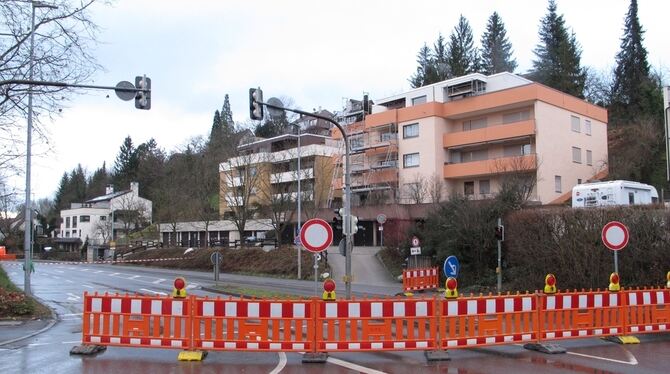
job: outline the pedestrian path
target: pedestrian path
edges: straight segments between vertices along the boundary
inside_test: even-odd
[[[352,257],[352,263],[353,285],[368,285],[394,287],[398,287],[398,282],[394,280],[375,255],[381,248],[377,247],[354,247]],[[339,253],[338,247],[333,246],[328,248],[328,258],[332,273],[332,277],[339,280],[346,274],[345,263],[346,258]]]

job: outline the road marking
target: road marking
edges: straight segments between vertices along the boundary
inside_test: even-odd
[[[55,272],[63,274],[64,272],[65,271],[58,270],[54,270]]]
[[[62,279],[60,277],[53,275],[52,278],[60,280],[58,279]]]
[[[100,270],[93,272],[97,274],[100,273],[104,273],[104,271]]]
[[[139,275],[134,275],[130,277],[127,278],[130,279],[136,279],[140,277]]]
[[[158,280],[151,282],[151,283],[155,284],[159,284],[165,281],[167,279],[158,279]]]
[[[120,274],[121,273],[111,273],[110,276],[116,276]]]
[[[82,286],[90,289],[96,289],[92,286],[91,286],[83,284]]]
[[[80,299],[80,297],[72,293],[67,293],[68,296],[70,296],[66,299],[69,301],[79,301]]]
[[[74,281],[68,279],[64,280],[69,283],[74,283]]]
[[[344,367],[353,371],[361,373],[372,374],[387,374],[386,372],[380,371],[370,368],[339,359],[331,357],[328,357],[326,361],[333,364]],[[301,354],[306,354],[303,352],[297,352]]]
[[[628,350],[624,349],[624,351],[629,361],[625,361],[608,358],[590,355],[583,354],[574,352],[565,352],[568,354],[584,357],[602,360],[607,361],[624,364],[632,365],[636,365],[639,363],[638,362],[634,356]]]
[[[71,313],[69,314],[64,314],[60,316],[62,317],[79,316],[82,316],[83,313]]]
[[[283,352],[278,352],[279,360],[279,361],[277,365],[270,373],[271,374],[277,374],[281,372],[286,365],[287,361],[286,354]]]
[[[160,295],[166,296],[168,294],[164,292],[150,290],[148,289],[140,288],[141,291],[144,291]]]
[[[76,340],[78,341],[65,341],[60,344],[80,344],[83,342],[80,340]]]
[[[193,289],[199,286],[199,284],[195,283],[191,284],[188,284],[186,287],[187,290]]]

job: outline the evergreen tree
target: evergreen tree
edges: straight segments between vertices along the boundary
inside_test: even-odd
[[[220,113],[220,117],[222,128],[226,133],[232,133],[234,130],[234,126],[233,115],[229,99],[229,95],[225,94],[223,106]]]
[[[616,57],[616,67],[614,71],[614,78],[612,89],[611,103],[609,110],[611,124],[616,125],[629,124],[643,116],[649,115],[655,104],[648,99],[656,100],[658,96],[653,93],[656,89],[650,74],[650,67],[647,60],[647,52],[643,45],[644,31],[639,22],[637,0],[632,0],[625,19],[624,34],[621,40],[621,48]]]
[[[481,55],[481,69],[482,73],[489,75],[507,71],[513,73],[517,66],[516,60],[512,57],[512,46],[506,35],[506,29],[504,23],[496,11],[489,18],[487,24],[486,29],[482,36],[481,41],[482,50]]]
[[[71,198],[71,202],[81,202],[85,201],[87,196],[86,193],[87,185],[86,174],[80,163],[76,168],[72,170],[70,176],[70,182],[68,188],[70,190]]]
[[[220,132],[222,127],[222,123],[220,115],[220,113],[217,109],[214,114],[213,122],[212,125],[210,133],[210,139],[216,136],[218,132]]]
[[[418,64],[416,72],[409,80],[411,87],[416,88],[431,84],[439,81],[437,77],[437,73],[435,70],[435,65],[431,50],[424,42],[424,45],[417,54],[417,62]]]
[[[558,15],[555,0],[549,0],[548,12],[542,20],[539,32],[540,40],[534,51],[537,59],[533,61],[533,67],[532,78],[536,81],[571,95],[582,98],[586,79],[586,71],[580,66],[581,50],[574,34],[568,32],[562,15]]]
[[[64,209],[69,209],[69,202],[67,199],[67,191],[69,183],[69,176],[67,172],[64,172],[59,183],[59,185],[56,191],[54,202],[55,202],[55,210],[59,212]]]
[[[87,187],[87,199],[99,196],[104,195],[106,191],[106,187],[110,184],[110,176],[106,168],[106,164],[104,161],[102,167],[96,170],[93,174],[88,180]]]
[[[450,72],[453,77],[458,77],[472,73],[477,71],[477,67],[479,66],[477,49],[474,45],[474,40],[471,28],[466,18],[461,15],[458,23],[450,35],[450,40],[448,46],[448,63]]]
[[[436,82],[443,81],[448,79],[452,77],[452,76],[449,70],[448,57],[448,48],[447,43],[441,32],[433,46],[433,52],[434,56],[433,60],[433,69],[436,75]]]
[[[135,181],[137,177],[138,161],[137,153],[130,136],[127,136],[124,140],[119,150],[119,152],[116,158],[114,168],[114,184],[117,190],[120,189],[128,189],[130,182]]]

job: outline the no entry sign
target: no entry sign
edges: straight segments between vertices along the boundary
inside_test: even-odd
[[[328,248],[332,244],[333,238],[333,232],[329,223],[324,220],[316,218],[318,219],[311,219],[305,222],[302,227],[300,233],[300,237],[302,244],[308,251],[316,253],[320,252]]]
[[[623,223],[616,221],[611,221],[604,226],[602,230],[602,240],[605,246],[610,249],[614,251],[618,251],[624,248],[628,244],[629,238],[629,232],[627,227]]]

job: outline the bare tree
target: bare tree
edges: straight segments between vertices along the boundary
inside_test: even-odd
[[[0,37],[0,81],[17,80],[29,80],[31,65],[33,70],[32,80],[60,82],[72,84],[85,83],[100,67],[92,53],[93,47],[96,43],[97,26],[91,19],[90,11],[94,3],[107,3],[103,0],[53,0],[48,2],[55,7],[38,7],[35,11],[34,47],[31,60],[31,25],[32,9],[30,1],[0,1],[0,16],[4,28]],[[20,172],[20,167],[13,164],[18,158],[23,156],[22,146],[24,137],[22,131],[27,105],[28,86],[16,84],[1,84],[0,90],[0,170],[15,172]],[[71,89],[58,87],[32,86],[33,96],[34,123],[36,136],[33,142],[41,140],[45,143],[49,133],[40,124],[40,118],[50,117],[66,104],[69,97],[75,92]]]
[[[114,218],[120,220],[123,226],[123,231],[126,237],[127,237],[131,229],[135,230],[146,226],[150,217],[149,209],[147,205],[141,200],[136,199],[133,193],[128,193],[118,198],[118,202],[114,207]]]
[[[254,217],[256,210],[258,197],[260,173],[259,166],[266,162],[263,153],[252,153],[250,154],[242,154],[227,160],[220,165],[220,188],[223,201],[220,201],[221,207],[231,213],[231,219],[235,225],[243,241],[245,227],[248,220]]]
[[[444,188],[444,182],[443,177],[435,173],[428,178],[427,185],[427,194],[431,203],[439,203],[442,199]]]
[[[296,169],[285,173],[280,170],[273,170],[271,160],[261,165],[259,171],[260,175],[257,181],[259,199],[255,203],[257,209],[263,216],[269,218],[275,232],[276,239],[281,242],[282,234],[290,222],[292,221],[297,208],[297,181],[300,175]]]
[[[536,157],[519,156],[495,160],[493,166],[492,170],[500,175],[500,188],[498,192],[499,197],[516,207],[519,207],[527,203],[533,196],[538,181],[537,172],[540,163]]]
[[[406,194],[409,201],[415,204],[419,204],[423,203],[427,194],[426,178],[420,174],[416,173],[410,183],[405,184],[406,190]]]

